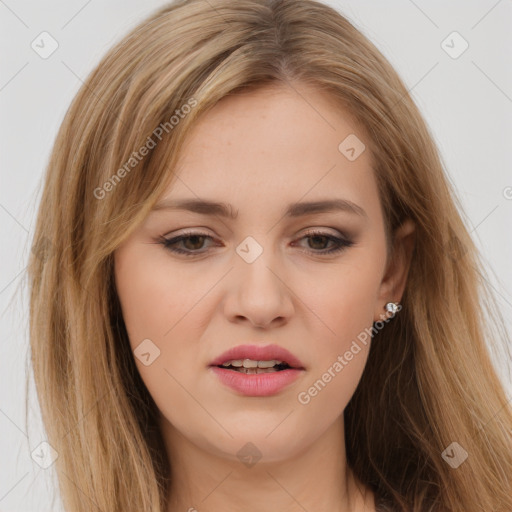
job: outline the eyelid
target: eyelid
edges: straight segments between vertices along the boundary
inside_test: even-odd
[[[302,249],[302,252],[314,256],[335,256],[343,252],[355,244],[353,237],[339,231],[335,229],[336,234],[331,234],[326,230],[334,228],[316,227],[311,227],[297,236],[293,241],[299,241],[316,236],[328,238],[328,242],[334,243],[334,247],[317,251],[312,249]],[[171,246],[179,244],[184,239],[195,237],[202,237],[213,241],[215,237],[203,232],[195,231],[196,228],[188,228],[182,232],[168,238],[168,235],[160,237],[159,242],[167,250],[177,255],[181,255],[187,257],[201,256],[209,253],[208,249],[198,251],[174,248]]]
[[[299,232],[299,234],[293,236],[303,236],[312,233],[321,232],[321,234],[331,234],[334,236],[338,236],[347,240],[354,238],[350,231],[337,229],[337,228],[321,226],[312,226]],[[193,228],[183,228],[177,231],[173,231],[162,236],[161,238],[173,238],[183,236],[209,236],[213,238],[217,238],[217,235],[205,232],[209,229],[201,226],[198,226]]]
[[[349,238],[348,234],[345,233],[334,228],[330,228],[313,226],[314,227],[307,228],[299,233],[299,236],[303,236],[312,233],[319,233],[327,235],[327,234],[335,236],[344,237]]]
[[[187,235],[208,235],[213,237],[217,235],[211,234],[212,233],[210,229],[202,226],[195,226],[188,228],[188,227],[175,230],[171,231],[162,236],[169,237],[172,235],[172,237]],[[210,233],[206,233],[208,230]]]

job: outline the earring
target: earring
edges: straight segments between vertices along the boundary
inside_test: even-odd
[[[395,315],[398,310],[399,312],[399,308],[400,304],[399,303],[389,302],[385,305],[386,312],[387,311],[392,314],[390,315]]]

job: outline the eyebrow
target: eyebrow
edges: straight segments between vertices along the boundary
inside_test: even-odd
[[[234,211],[232,205],[221,202],[199,199],[189,198],[191,199],[165,199],[155,205],[151,211],[170,210],[185,210],[205,215],[221,216],[225,218],[236,219],[238,215],[238,210]],[[333,199],[304,202],[300,202],[289,204],[285,212],[284,216],[293,218],[312,214],[342,211],[358,215],[368,219],[368,216],[365,210],[357,204],[345,199],[337,198]]]

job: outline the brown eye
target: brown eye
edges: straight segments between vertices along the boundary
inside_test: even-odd
[[[201,250],[204,246],[205,241],[209,239],[213,241],[213,237],[204,233],[187,232],[183,234],[169,239],[162,237],[161,242],[164,247],[171,252],[188,256],[200,255],[206,253],[209,249]],[[300,240],[311,240],[304,252],[321,255],[334,254],[340,252],[353,245],[354,241],[334,236],[328,233],[317,231],[306,233]],[[334,245],[329,249],[324,247],[330,243]]]
[[[161,240],[162,245],[167,249],[172,252],[188,256],[192,256],[198,254],[202,254],[207,251],[199,251],[204,245],[205,239],[214,239],[207,234],[201,233],[190,232],[168,239],[164,237]],[[183,248],[179,248],[177,244],[182,244]]]
[[[317,231],[313,231],[306,234],[301,240],[305,239],[312,241],[308,244],[309,248],[305,251],[316,254],[332,254],[340,252],[353,245],[354,245],[354,241],[334,236],[328,233]],[[326,250],[324,246],[330,242],[335,245],[331,248]]]

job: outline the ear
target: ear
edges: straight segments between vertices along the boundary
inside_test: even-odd
[[[405,288],[413,250],[415,241],[415,223],[410,219],[406,219],[395,231],[392,244],[392,253],[383,277],[380,287],[376,308],[374,315],[374,322],[382,319],[381,315],[385,314],[385,304],[389,302],[400,302]]]

